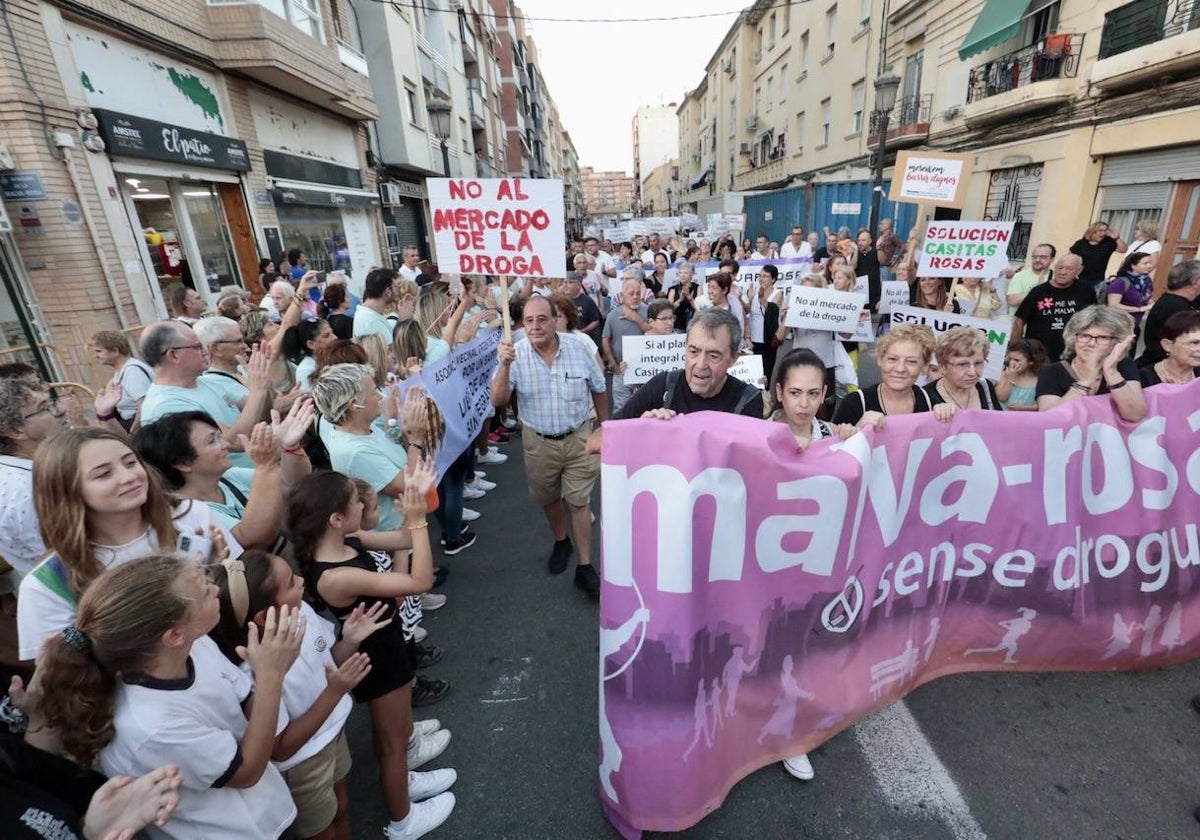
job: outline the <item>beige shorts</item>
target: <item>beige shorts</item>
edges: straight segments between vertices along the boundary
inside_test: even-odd
[[[281,773],[293,797],[297,810],[297,816],[292,826],[295,836],[302,838],[313,837],[331,825],[337,813],[337,804],[334,789],[335,783],[345,778],[351,768],[351,758],[344,729],[338,736],[315,755],[295,766]]]
[[[548,440],[527,428],[522,434],[526,475],[531,497],[539,505],[546,506],[560,499],[575,507],[587,506],[600,469],[600,456],[586,453],[586,443],[590,435],[590,424],[586,422],[563,440]]]

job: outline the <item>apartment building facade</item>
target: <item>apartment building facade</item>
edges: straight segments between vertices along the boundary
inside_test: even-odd
[[[679,122],[676,102],[667,105],[638,107],[631,122],[633,150],[633,170],[639,198],[642,199],[642,184],[652,171],[666,163],[679,159]]]
[[[51,378],[93,383],[103,380],[84,344],[96,329],[129,329],[167,316],[165,301],[174,287],[189,284],[211,304],[227,287],[244,287],[258,294],[258,259],[301,247],[316,268],[344,270],[355,282],[382,259],[379,203],[366,124],[378,115],[349,0],[209,4],[201,0],[165,0],[153,9],[117,0],[84,4],[14,0],[3,4],[5,46],[0,51],[0,197],[10,226],[0,220],[0,274],[6,293],[0,312],[5,358],[33,358]]]
[[[580,169],[580,177],[587,217],[593,218],[631,213],[636,210],[636,180],[621,170],[610,170],[598,171],[586,166]]]
[[[677,159],[671,159],[647,172],[641,182],[639,199],[641,212],[648,216],[671,216],[679,214],[679,165]]]
[[[1048,241],[1063,249],[1079,238],[1090,221],[1103,217],[1130,239],[1137,220],[1156,220],[1167,257],[1160,261],[1160,283],[1172,262],[1195,255],[1200,231],[1200,133],[1195,95],[1200,88],[1200,5],[1192,0],[892,0],[887,4],[860,0],[792,5],[764,0],[742,13],[708,63],[705,77],[679,107],[683,203],[700,210],[721,196],[742,192],[750,227],[779,237],[791,223],[854,227],[866,223],[871,183],[870,163],[880,144],[880,118],[875,112],[873,80],[886,71],[901,78],[897,101],[888,115],[885,183],[897,150],[922,148],[973,153],[974,173],[961,217],[1015,221],[1016,233],[1010,255],[1015,263],[1025,259],[1031,242]],[[882,216],[897,215],[902,231],[913,217],[913,206],[885,204]]]

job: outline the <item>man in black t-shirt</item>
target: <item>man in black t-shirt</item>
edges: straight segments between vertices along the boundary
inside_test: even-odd
[[[1082,268],[1082,260],[1077,254],[1067,253],[1058,258],[1051,281],[1032,288],[1015,312],[1010,341],[1015,341],[1023,337],[1038,340],[1044,345],[1051,360],[1060,360],[1064,349],[1063,332],[1067,323],[1075,313],[1095,303],[1095,295],[1090,285],[1078,279]]]
[[[741,414],[761,419],[764,413],[762,394],[757,387],[728,375],[728,371],[737,359],[742,340],[742,329],[739,320],[726,310],[711,308],[699,311],[689,326],[685,348],[685,366],[683,371],[671,371],[657,374],[638,389],[612,419],[629,419],[651,417],[668,420],[677,415],[703,411],[716,411]],[[600,452],[601,429],[596,429],[588,443],[589,452]]]
[[[1187,260],[1173,266],[1168,276],[1166,292],[1154,303],[1143,323],[1143,334],[1145,341],[1145,351],[1137,361],[1138,367],[1148,367],[1164,359],[1167,355],[1161,344],[1161,330],[1167,319],[1179,312],[1195,309],[1200,298],[1200,260]]]

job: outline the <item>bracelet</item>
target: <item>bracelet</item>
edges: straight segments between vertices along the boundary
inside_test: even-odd
[[[98,421],[102,422],[106,422],[114,420],[116,416],[115,413],[109,413],[111,414],[103,415],[97,414],[96,416]]]
[[[308,301],[308,296],[296,293],[293,298],[297,303],[303,304]]]
[[[411,531],[419,530],[428,528],[428,521],[421,521],[419,525],[405,525],[406,530]]]
[[[1109,391],[1111,392],[1123,387],[1128,384],[1128,380],[1123,378],[1116,384],[1109,384],[1108,387]]]
[[[1092,391],[1091,388],[1079,382],[1074,382],[1069,387],[1074,390],[1085,395],[1090,395]]]
[[[287,447],[283,448],[283,452],[289,454],[307,457],[307,453],[301,444],[293,447]]]

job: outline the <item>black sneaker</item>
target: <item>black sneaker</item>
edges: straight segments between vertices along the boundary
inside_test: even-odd
[[[436,589],[442,586],[445,582],[450,572],[450,568],[446,566],[441,566],[435,570],[434,575],[435,580],[432,588]]]
[[[599,577],[593,565],[589,564],[577,566],[574,581],[575,586],[581,589],[593,600],[599,601],[601,585]]]
[[[460,532],[459,539],[462,539],[466,537],[471,533],[469,524],[464,522],[460,528]],[[440,544],[444,547],[447,543],[447,538],[443,535],[440,539]]]
[[[445,697],[450,692],[450,685],[447,681],[439,679],[428,679],[417,675],[413,680],[412,697],[412,707],[417,708],[432,705]]]
[[[554,543],[552,552],[548,559],[548,571],[552,574],[560,574],[566,570],[570,558],[573,550],[569,537]]]
[[[441,661],[444,655],[444,650],[436,645],[431,645],[427,646],[414,643],[413,647],[414,659],[414,668],[420,670],[427,668]]]
[[[457,554],[470,546],[476,541],[477,536],[474,532],[465,531],[460,533],[459,538],[454,540],[447,540],[442,542],[443,553],[448,556],[452,556]]]

